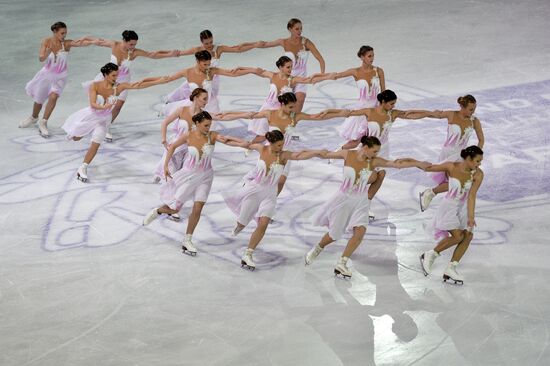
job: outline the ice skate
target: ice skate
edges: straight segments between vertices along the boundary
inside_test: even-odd
[[[420,255],[420,261],[421,267],[425,276],[428,276],[431,272],[433,264],[435,260],[439,255],[440,254],[434,251],[435,250],[432,250],[425,252]]]
[[[112,143],[113,141],[113,137],[109,130],[108,132],[107,130],[104,140],[105,142]]]
[[[234,238],[235,237],[244,229],[244,226],[241,226],[237,223],[235,227],[232,230],[231,234]]]
[[[320,247],[317,243],[305,256],[305,265],[310,265],[317,257],[322,251],[325,248]]]
[[[84,163],[79,167],[79,168],[77,171],[77,179],[85,183],[88,182],[87,170],[88,164]]]
[[[371,211],[369,209],[369,221],[374,221],[375,219],[375,214]]]
[[[47,138],[50,136],[47,127],[47,120],[45,119],[40,119],[38,122],[39,133],[42,137]]]
[[[173,221],[178,222],[181,220],[181,215],[180,217],[179,213],[175,213],[173,214],[168,214],[168,218]]]
[[[347,278],[351,278],[352,274],[352,272],[348,269],[347,265],[346,265],[349,258],[345,257],[341,257],[338,261],[337,264],[334,269],[334,273],[336,277],[341,276],[345,279]]]
[[[160,177],[156,176],[154,176],[152,180],[152,183],[155,184],[156,184],[160,183],[161,179]]]
[[[241,259],[241,267],[253,271],[255,270],[255,265],[252,258],[252,254],[254,250],[254,249],[247,248]]]
[[[158,212],[158,208],[155,208],[149,212],[145,217],[142,224],[145,226],[149,225],[150,223],[160,216],[160,213]]]
[[[192,235],[190,234],[186,234],[182,244],[182,253],[187,254],[192,256],[196,256],[197,252],[197,248],[193,245],[192,240]]]
[[[418,194],[420,195],[419,196],[420,208],[423,213],[428,208],[432,200],[435,196],[435,194],[431,188],[430,188]]]
[[[447,282],[447,280],[452,281],[454,281],[454,284],[463,285],[464,281],[464,279],[456,270],[457,265],[458,267],[458,262],[454,261],[450,262],[443,274],[443,282]]]
[[[29,117],[19,123],[19,128],[27,128],[31,126],[37,122],[38,120],[39,119],[31,116],[30,116]]]

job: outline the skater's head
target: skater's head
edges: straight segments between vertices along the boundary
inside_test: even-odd
[[[110,62],[101,67],[100,71],[104,77],[105,80],[113,84],[115,83],[118,75],[118,65]]]
[[[213,48],[213,35],[211,31],[209,30],[203,30],[200,34],[200,40],[203,46],[206,50],[212,50]]]
[[[381,145],[380,141],[377,137],[371,136],[363,136],[360,141],[362,145],[361,150],[364,155],[369,158],[371,158],[375,157],[378,153],[381,147]]]
[[[296,95],[295,94],[291,92],[287,92],[282,94],[278,96],[278,100],[284,113],[290,113],[293,111],[297,101]]]
[[[195,125],[196,129],[201,133],[203,134],[207,134],[210,130],[210,129],[212,122],[212,118],[210,114],[206,111],[202,111],[198,113],[194,115],[193,114],[192,120]]]
[[[51,30],[53,33],[55,38],[60,41],[63,42],[67,34],[67,27],[65,23],[63,22],[56,22],[51,26]]]
[[[388,111],[392,110],[395,106],[397,100],[397,96],[396,95],[392,90],[386,89],[377,95],[377,99],[384,110]]]
[[[123,46],[123,48],[127,51],[133,52],[135,50],[138,40],[138,36],[136,32],[132,30],[126,30],[122,32]]]
[[[210,66],[212,57],[210,53],[206,50],[202,50],[195,53],[195,56],[197,64],[201,72],[206,72],[206,71]]]
[[[292,71],[292,66],[293,62],[292,61],[289,57],[285,56],[281,56],[276,62],[276,66],[277,66],[280,72],[281,72],[286,76],[290,76]]]
[[[374,56],[374,51],[372,47],[371,46],[363,45],[363,47],[362,45],[357,53],[357,55],[362,61],[362,62],[368,65],[372,65],[373,64]]]
[[[482,149],[475,145],[472,145],[462,150],[460,155],[464,161],[467,167],[471,170],[477,169],[480,165],[483,158],[483,153]]]
[[[283,150],[284,140],[284,136],[282,132],[278,130],[274,130],[266,133],[265,136],[266,140],[270,143],[269,147],[272,153],[278,154],[279,153]]]
[[[295,18],[293,18],[289,20],[287,24],[287,28],[291,34],[291,36],[300,37],[302,33],[302,23],[299,19]]]
[[[195,88],[192,92],[189,98],[189,99],[197,105],[201,109],[205,107],[208,102],[208,93],[205,89],[198,87],[200,88]]]
[[[476,108],[476,100],[473,96],[468,94],[460,97],[457,99],[457,103],[458,103],[461,109],[461,113],[467,118],[471,117],[474,113]]]

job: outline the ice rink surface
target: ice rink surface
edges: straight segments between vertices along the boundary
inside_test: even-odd
[[[547,0],[507,1],[222,1],[9,1],[1,0],[0,174],[0,365],[23,365],[501,365],[550,365],[550,249],[548,245],[550,209],[550,40],[548,36],[550,4]],[[148,50],[181,48],[199,45],[198,32],[210,28],[218,45],[287,37],[286,24],[292,16],[302,19],[305,37],[309,37],[323,54],[329,71],[340,71],[361,64],[355,53],[363,43],[375,47],[375,64],[385,69],[387,87],[398,93],[398,109],[456,109],[456,97],[470,92],[479,100],[477,113],[485,132],[484,182],[478,195],[475,238],[459,269],[466,279],[464,286],[444,285],[440,278],[451,251],[439,257],[432,277],[422,276],[417,255],[435,245],[427,230],[439,199],[423,214],[418,209],[417,194],[433,182],[420,170],[391,171],[371,207],[377,217],[352,259],[352,280],[336,280],[331,271],[345,244],[344,240],[328,248],[311,267],[303,267],[303,255],[325,232],[311,223],[312,213],[338,188],[342,165],[316,160],[295,163],[279,202],[277,213],[255,255],[256,272],[241,270],[240,257],[256,224],[252,223],[237,238],[229,236],[236,219],[223,202],[220,191],[236,186],[258,158],[253,153],[246,159],[241,149],[216,146],[214,185],[193,240],[200,251],[195,258],[181,254],[180,247],[186,224],[162,219],[142,228],[142,217],[159,203],[158,186],[151,183],[151,172],[162,153],[157,112],[163,99],[179,82],[132,92],[112,129],[116,141],[103,145],[89,169],[90,184],[79,183],[74,177],[89,141],[67,142],[60,127],[68,115],[87,105],[87,97],[79,83],[91,79],[110,58],[108,48],[90,47],[70,50],[69,81],[49,123],[52,138],[42,139],[35,129],[17,129],[18,122],[30,114],[32,103],[23,88],[41,66],[37,59],[40,40],[50,35],[49,26],[60,19],[68,24],[69,39],[88,35],[117,40],[124,29],[134,29],[140,36],[138,47]],[[390,135],[391,156],[436,161],[447,131],[444,120],[397,121]],[[268,80],[248,76],[221,80],[221,110],[257,110],[268,92]],[[310,112],[353,104],[358,94],[352,78],[310,86],[304,110]],[[335,149],[341,142],[336,130],[342,119],[299,124],[299,147]],[[194,64],[193,56],[161,60],[137,59],[132,78],[166,75]],[[222,67],[256,66],[274,70],[280,47],[222,56]],[[225,134],[247,136],[244,121],[223,123]],[[309,71],[318,72],[318,62],[310,56]]]

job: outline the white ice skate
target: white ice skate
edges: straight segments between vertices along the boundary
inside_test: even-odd
[[[253,261],[252,254],[254,250],[254,249],[247,248],[241,259],[241,267],[244,268],[254,271],[255,269],[255,264]]]
[[[232,230],[231,234],[234,238],[235,237],[244,229],[244,226],[241,226],[237,223],[235,227]]]
[[[179,222],[181,220],[181,216],[177,213],[173,214],[168,214],[168,218],[173,221]]]
[[[320,247],[317,243],[305,256],[305,265],[310,265],[317,257],[322,251],[325,248]]]
[[[369,221],[374,221],[375,219],[375,214],[371,211],[369,209]]]
[[[149,225],[150,223],[160,216],[160,213],[158,212],[158,208],[155,208],[149,212],[145,217],[142,224],[143,224],[143,226]]]
[[[425,276],[428,276],[431,272],[433,264],[435,260],[440,254],[434,251],[435,250],[431,250],[426,252],[425,252],[420,255],[420,261],[421,267]]]
[[[49,132],[47,128],[47,120],[45,119],[40,119],[38,122],[38,126],[40,135],[45,138],[49,137]]]
[[[109,129],[109,131],[106,132],[105,138],[105,142],[112,143],[113,141],[113,137]]]
[[[154,176],[152,180],[153,185],[154,184],[156,184],[160,183],[161,179],[159,176]]]
[[[340,257],[334,269],[334,272],[335,276],[341,275],[345,280],[347,278],[351,278],[352,274],[352,273],[346,265],[349,258],[345,257]]]
[[[77,179],[85,183],[88,182],[87,170],[88,164],[84,163],[79,167],[79,168],[77,171]]]
[[[39,119],[31,116],[30,116],[29,117],[19,123],[19,128],[27,128],[31,126],[37,122],[38,120]]]
[[[186,234],[182,244],[182,249],[183,253],[193,256],[196,256],[197,252],[197,248],[193,245],[192,240],[192,235],[190,234]]]
[[[420,208],[423,213],[429,206],[432,200],[435,196],[435,194],[431,188],[429,188],[419,194]]]
[[[443,281],[447,283],[447,280],[452,281],[456,284],[463,285],[464,281],[464,279],[456,270],[457,265],[458,267],[458,262],[454,261],[450,262],[443,275]]]

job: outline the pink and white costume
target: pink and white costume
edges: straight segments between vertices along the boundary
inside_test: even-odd
[[[52,51],[46,59],[44,65],[37,73],[32,80],[27,83],[25,89],[27,94],[38,104],[44,104],[52,92],[60,96],[66,84],[67,78],[67,64],[68,52],[65,51],[64,42],[60,43],[62,48],[55,55]]]
[[[367,127],[359,138],[363,136],[372,136],[376,137],[380,140],[381,146],[378,156],[389,160],[389,132],[394,122],[392,119],[392,112],[388,110],[387,114],[389,119],[383,124],[381,129],[379,123],[374,121],[369,121],[365,124],[362,124]]]
[[[472,125],[465,128],[463,133],[459,124],[448,124],[447,136],[439,157],[439,163],[448,162],[454,162],[461,161],[460,153],[462,149],[466,148],[468,146],[468,142],[474,130],[473,127],[474,116],[471,116]],[[449,181],[445,172],[436,172],[432,174],[432,178],[438,185]]]
[[[178,147],[174,152],[172,157],[169,162],[169,168],[170,172],[174,173],[182,168],[185,155],[187,152],[187,144],[183,144]],[[189,125],[187,121],[177,118],[173,123],[172,132],[173,134],[168,141],[170,145],[176,141],[180,136],[189,131]],[[154,171],[154,176],[163,179],[164,177],[164,164],[166,159],[167,151],[168,150],[164,149],[162,158],[158,163]],[[188,101],[188,103],[181,108],[188,106],[192,106],[192,102]]]
[[[62,129],[66,131],[68,140],[74,137],[82,137],[92,133],[91,141],[100,144],[103,142],[106,133],[111,123],[112,116],[111,114],[112,108],[103,110],[96,109],[89,106],[70,115],[62,126]],[[96,102],[97,104],[104,105],[105,101],[101,95],[97,95]],[[117,96],[113,94],[106,100],[112,104],[116,103]]]
[[[294,53],[289,51],[284,53],[284,55],[290,58],[293,62],[291,76],[296,77],[307,77],[307,63],[309,55],[309,51],[306,50],[306,44],[307,38],[302,37],[302,48],[295,57]],[[294,93],[307,93],[307,84],[297,84],[294,89]]]
[[[214,146],[211,142],[209,133],[208,138],[208,142],[201,147],[201,153],[195,146],[188,146],[188,151],[184,158],[182,169],[172,174],[173,179],[161,184],[160,191],[161,200],[172,209],[180,210],[185,203],[190,200],[194,202],[206,202],[212,185],[214,174],[211,163],[212,154],[214,150]]]
[[[359,100],[350,109],[356,110],[366,108],[372,108],[378,105],[377,95],[379,94],[381,89],[380,84],[380,80],[378,74],[378,68],[374,67],[375,73],[369,84],[366,79],[360,79],[356,81],[357,86],[359,90]],[[353,140],[358,140],[364,135],[367,128],[367,122],[366,118],[363,114],[362,116],[351,116],[347,118],[339,128],[340,136],[348,141]]]
[[[278,96],[285,93],[289,92],[293,92],[293,88],[289,86],[291,85],[292,76],[288,81],[287,85],[283,86],[279,93],[277,86],[273,83],[270,84],[269,94],[261,107],[259,111],[270,110],[274,110],[279,109],[281,105],[278,100]],[[258,118],[250,121],[248,127],[248,131],[260,136],[265,134],[269,129],[269,124],[267,118]]]
[[[277,187],[279,179],[283,173],[284,167],[278,159],[270,165],[269,170],[267,169],[265,161],[260,158],[254,170],[247,174],[245,179],[247,179],[245,185],[236,191],[228,191],[221,193],[228,207],[238,216],[237,222],[245,226],[254,218],[267,217],[272,218],[275,212],[277,197]]]
[[[319,226],[325,226],[329,228],[329,234],[332,239],[337,240],[341,238],[345,232],[352,231],[354,227],[362,226],[367,227],[369,220],[369,211],[370,201],[368,198],[369,179],[373,171],[367,168],[363,168],[356,177],[355,168],[348,166],[343,166],[343,180],[338,191],[326,202],[317,211],[313,218],[314,225]]]
[[[472,184],[474,171],[473,173],[472,171],[470,179],[465,182],[463,187],[457,178],[451,177],[449,179],[449,187],[442,201],[434,218],[433,226],[434,228],[434,236],[436,240],[442,239],[449,236],[448,230],[460,229],[463,230],[467,228],[467,200]]]
[[[118,61],[116,56],[111,54],[110,62],[118,65],[118,75],[116,81],[118,84],[123,83],[129,83],[131,80],[131,76],[130,69],[134,61],[130,59],[130,53],[128,53],[128,57],[122,61],[122,62],[119,66]],[[128,89],[122,91],[118,97],[118,100],[125,101],[128,94]],[[104,80],[104,76],[100,73],[94,78],[94,81],[100,81]]]
[[[201,87],[207,91],[208,95],[208,102],[204,109],[210,113],[219,113],[219,104],[217,98],[213,93],[213,88],[214,84],[212,80],[205,79],[201,86],[195,83],[185,80],[180,87],[176,90],[182,98],[174,101],[168,101],[164,108],[163,114],[167,116],[174,112],[178,108],[186,105],[190,101],[189,98],[193,90],[199,87]]]

